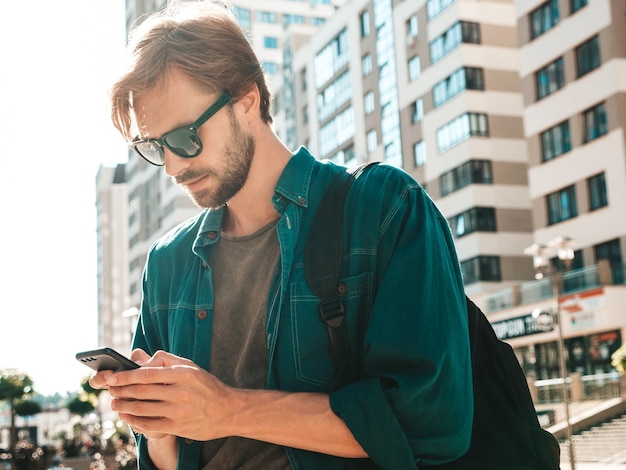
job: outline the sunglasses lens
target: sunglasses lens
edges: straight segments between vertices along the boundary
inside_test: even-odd
[[[181,129],[177,129],[163,136],[164,143],[175,153],[180,156],[186,158],[196,157],[202,150],[202,144],[198,135],[193,129],[183,128]]]
[[[145,141],[134,143],[134,149],[145,159],[149,162],[155,165],[160,166],[164,165],[165,161],[164,156],[162,149],[158,143],[152,140]]]

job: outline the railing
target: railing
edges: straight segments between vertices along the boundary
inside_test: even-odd
[[[575,382],[579,390],[572,390],[572,380],[568,377],[566,380],[569,398],[580,397],[581,401],[596,400],[603,400],[620,397],[621,395],[621,389],[619,375],[615,372],[610,373],[582,376],[580,381]],[[538,380],[533,383],[536,390],[537,403],[541,404],[550,403],[559,403],[563,402],[562,378],[557,378],[553,379]]]
[[[591,376],[582,376],[583,390],[583,400],[605,400],[622,396],[621,395],[621,390],[619,376],[615,371],[615,373],[591,375]]]
[[[488,313],[511,308],[517,305],[529,304],[552,298],[554,294],[552,287],[552,277],[523,283],[518,286],[505,288],[490,294],[485,303],[484,312]],[[562,273],[560,291],[562,295],[590,289],[601,286],[603,282],[599,265],[592,265]],[[626,284],[626,266],[610,266],[610,283],[616,285]]]

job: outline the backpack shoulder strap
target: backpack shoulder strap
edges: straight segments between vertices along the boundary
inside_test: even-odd
[[[326,190],[315,214],[305,245],[304,264],[306,280],[313,293],[320,298],[319,312],[328,329],[332,356],[336,372],[335,385],[343,383],[347,369],[349,352],[346,328],[344,322],[345,310],[339,296],[345,292],[345,287],[340,283],[340,279],[343,256],[343,224],[345,200],[353,182],[371,163],[359,166],[355,170],[338,173]]]

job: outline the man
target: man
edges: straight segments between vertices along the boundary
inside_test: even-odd
[[[315,210],[332,177],[345,168],[315,160],[305,148],[290,152],[271,130],[270,97],[259,62],[229,10],[209,2],[199,2],[148,19],[133,33],[129,46],[132,64],[112,88],[112,117],[117,128],[144,159],[165,169],[203,211],[158,240],[150,251],[144,272],[142,306],[131,358],[142,365],[140,369],[118,373],[100,372],[90,379],[94,387],[110,389],[111,407],[136,433],[141,468],[349,469],[366,468],[410,469],[449,461],[462,455],[469,446],[473,407],[466,312],[461,275],[447,223],[420,186],[404,172],[379,164],[356,181],[346,203],[346,252],[342,274],[350,355],[350,382],[336,384],[327,330],[318,313],[318,302],[306,284],[303,266],[303,249]]]

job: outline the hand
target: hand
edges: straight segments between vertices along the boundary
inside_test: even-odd
[[[119,417],[136,431],[145,435],[150,439],[158,439],[170,434],[201,441],[213,439],[230,435],[228,430],[232,423],[233,410],[229,398],[235,392],[213,376],[186,359],[161,351],[150,357],[143,351],[135,349],[130,358],[143,367],[130,371],[123,371],[106,375],[106,384],[112,397],[111,409],[119,413]],[[102,377],[95,382],[99,384]]]

